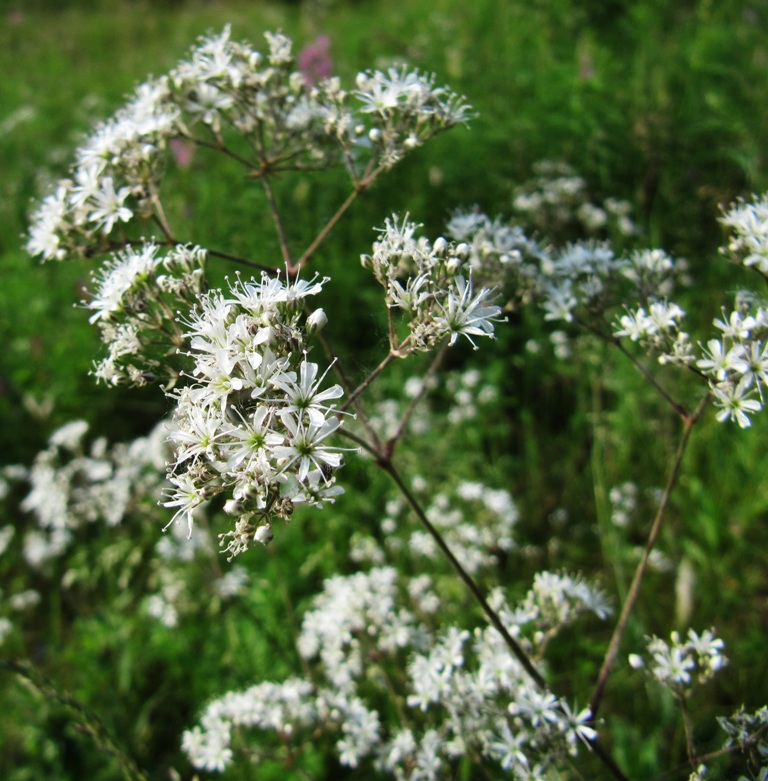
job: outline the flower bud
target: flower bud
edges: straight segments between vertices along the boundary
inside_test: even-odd
[[[380,129],[374,128],[369,131],[369,138],[371,142],[375,143],[379,143],[381,140],[383,135]]]
[[[258,542],[266,546],[273,538],[271,524],[268,523],[259,527],[254,534],[254,541]]]
[[[228,514],[234,516],[238,516],[242,515],[244,508],[242,503],[234,499],[231,499],[224,503],[224,511]]]
[[[327,316],[322,308],[317,308],[307,319],[306,325],[308,333],[310,333],[324,329],[327,324],[328,320]]]

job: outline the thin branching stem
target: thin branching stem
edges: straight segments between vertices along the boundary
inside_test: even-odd
[[[294,267],[288,246],[285,232],[274,192],[269,175],[265,174],[260,178],[269,204],[279,243],[283,259],[285,265],[289,276],[293,273]]]
[[[455,556],[441,534],[428,518],[422,506],[405,483],[390,459],[379,458],[378,464],[392,479],[421,523],[433,538],[460,578],[465,584],[485,614],[492,626],[497,630],[512,653],[535,683],[542,689],[548,688],[543,677],[534,666],[528,656],[520,645],[511,635],[501,620],[498,614],[490,605],[483,594],[481,589]]]
[[[687,414],[685,408],[673,399],[669,394],[658,382],[649,370],[617,339],[611,341],[632,363],[642,375],[655,389],[659,394],[674,410],[681,418],[685,418]]]
[[[404,482],[390,458],[382,458],[380,453],[377,464],[391,477],[421,523],[433,538],[460,578],[465,584],[485,614],[490,624],[499,632],[508,648],[537,686],[546,691],[550,691],[546,682],[522,647],[511,635],[501,620],[498,614],[490,605],[476,582],[457,559],[441,534],[427,517],[419,502]],[[596,755],[618,781],[629,781],[612,758],[596,740],[589,744]],[[374,452],[372,447],[368,446],[369,452]]]
[[[430,366],[421,381],[418,393],[413,398],[399,421],[394,433],[389,439],[387,443],[387,450],[389,455],[392,455],[399,440],[402,436],[418,404],[429,389],[429,384],[431,379],[438,370],[442,363],[448,348],[448,343],[445,342],[435,356]]]
[[[250,170],[254,170],[254,166],[253,162],[246,159],[236,153],[224,145],[222,141],[218,138],[216,142],[211,142],[190,136],[186,136],[190,141],[199,146],[212,149],[221,152],[235,160]]]
[[[575,318],[575,322],[583,328],[619,350],[622,354],[626,356],[635,367],[641,374],[654,388],[659,394],[674,410],[681,418],[686,419],[687,413],[684,407],[673,399],[670,395],[659,383],[650,371],[622,344],[621,340],[611,335],[606,333],[588,322],[579,318]]]
[[[752,735],[742,743],[734,745],[730,745],[718,750],[696,756],[699,764],[705,764],[712,760],[731,755],[737,752],[741,753],[745,753],[758,743],[760,739],[760,735]],[[684,773],[690,773],[690,768],[688,764],[684,764],[669,770],[655,777],[652,781],[662,781]]]
[[[280,269],[263,264],[258,263],[252,260],[218,250],[206,248],[207,255],[224,259],[242,265],[261,270],[273,275],[280,275]]]
[[[349,395],[341,408],[341,411],[348,409],[356,400],[384,370],[393,360],[400,356],[394,351],[391,350],[380,363],[377,367],[373,369],[363,382],[353,391]]]
[[[352,383],[344,368],[343,363],[333,349],[324,331],[321,330],[317,336],[320,343],[343,387],[346,395],[350,397],[354,392]],[[381,444],[380,440],[376,432],[371,425],[364,408],[360,401],[358,393],[353,402],[357,416],[376,447],[380,448]],[[345,405],[345,409],[349,405]]]
[[[310,244],[296,263],[296,268],[300,269],[306,266],[314,253],[338,222],[359,196],[363,192],[374,182],[377,177],[385,168],[379,167],[355,183],[354,189]]]
[[[294,265],[292,261],[282,220],[270,177],[271,165],[266,148],[266,144],[263,135],[263,127],[259,127],[259,136],[258,134],[261,162],[261,179],[269,206],[272,218],[277,234],[279,244],[286,269],[290,277],[294,272]]]
[[[590,703],[590,709],[594,720],[601,703],[608,678],[620,649],[621,642],[628,625],[633,608],[638,597],[651,554],[657,540],[672,492],[676,484],[693,427],[700,417],[709,401],[710,395],[706,395],[692,414],[683,418],[683,430],[663,494],[655,517],[653,521],[643,555],[637,567],[608,647]]]
[[[151,198],[155,211],[153,216],[161,229],[166,238],[167,244],[172,245],[176,243],[160,199],[156,188],[153,184],[151,187]]]
[[[688,710],[685,694],[680,694],[677,698],[680,704],[682,713],[684,729],[686,740],[686,746],[687,754],[690,766],[695,771],[699,764],[695,748],[692,719]]]

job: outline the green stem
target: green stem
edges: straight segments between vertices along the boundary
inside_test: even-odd
[[[355,183],[354,189],[332,217],[307,248],[302,255],[293,268],[297,270],[305,267],[316,250],[320,246],[332,229],[359,196],[363,192],[371,185],[379,174],[384,170],[383,167],[379,167],[367,175],[358,182]]]
[[[379,465],[392,479],[422,524],[433,538],[460,578],[465,584],[485,614],[490,623],[499,633],[512,653],[535,683],[542,689],[547,689],[545,680],[535,667],[519,643],[513,638],[504,625],[496,611],[490,606],[478,585],[457,559],[440,533],[427,517],[421,505],[405,483],[391,461],[379,458]]]
[[[709,400],[707,395],[699,404],[693,414],[683,418],[683,431],[666,485],[655,517],[653,521],[644,553],[638,565],[607,650],[590,703],[591,714],[594,719],[601,703],[608,678],[620,649],[621,641],[628,625],[632,610],[639,595],[641,584],[648,566],[651,553],[656,543],[672,492],[678,478],[683,458],[687,448],[693,427],[703,412]]]

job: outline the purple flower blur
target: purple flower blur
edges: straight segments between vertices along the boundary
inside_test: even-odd
[[[298,66],[308,86],[312,86],[331,75],[332,71],[332,62],[330,54],[330,38],[326,35],[319,35],[315,41],[306,45],[298,54]]]

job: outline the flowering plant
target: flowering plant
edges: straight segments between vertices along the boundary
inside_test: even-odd
[[[623,252],[598,237],[606,226],[623,239],[639,234],[623,201],[589,202],[582,183],[565,168],[541,166],[536,180],[513,195],[517,214],[534,213],[551,237],[531,236],[520,223],[476,210],[453,212],[444,236],[428,240],[409,216],[390,215],[360,262],[384,292],[387,344],[380,364],[357,379],[324,331],[330,316],[313,302],[333,281],[310,270],[319,248],[362,192],[415,148],[472,116],[464,99],[417,70],[398,68],[360,73],[349,90],[334,76],[297,70],[286,36],[267,33],[267,54],[232,40],[229,29],[205,39],[170,74],[146,83],[78,149],[70,174],[37,206],[26,249],[46,261],[105,257],[84,303],[107,351],[92,373],[110,386],[159,384],[172,409],[164,425],[166,481],[163,496],[146,472],[157,465],[156,450],[139,448],[135,461],[97,446],[89,457],[78,451],[84,431],[79,425],[58,431],[31,471],[5,475],[33,485],[24,505],[50,533],[37,560],[60,555],[84,517],[116,524],[144,494],[134,495],[136,483],[170,512],[164,528],[180,525],[191,541],[199,520],[228,518],[218,541],[230,559],[273,539],[275,528],[290,521],[298,504],[321,508],[343,494],[338,475],[346,453],[360,453],[389,476],[400,494],[386,509],[379,535],[355,537],[349,553],[359,572],[327,578],[305,613],[296,646],[308,672],[280,683],[266,682],[214,699],[182,742],[194,767],[218,772],[231,766],[238,752],[260,756],[239,728],[265,730],[293,763],[302,744],[330,734],[338,761],[348,768],[368,766],[397,778],[430,779],[453,775],[462,764],[493,765],[522,779],[548,777],[586,746],[616,779],[627,778],[604,745],[600,706],[659,534],[693,427],[713,402],[717,420],[747,428],[762,405],[767,376],[768,310],[755,294],[739,293],[734,308],[713,321],[720,336],[699,341],[682,328],[686,311],[672,299],[687,280],[688,267],[658,248]],[[508,313],[538,305],[544,320],[604,341],[628,358],[684,427],[635,575],[623,601],[587,707],[572,706],[548,679],[547,649],[561,630],[586,613],[605,621],[613,611],[603,590],[579,575],[544,569],[527,593],[516,598],[483,582],[514,545],[515,503],[505,490],[468,480],[426,499],[417,480],[404,478],[394,452],[416,424],[449,347],[493,337]],[[167,200],[166,162],[175,142],[211,150],[242,166],[248,181],[260,187],[277,236],[280,258],[245,258],[180,235]],[[274,182],[289,172],[313,177],[333,167],[346,171],[352,190],[302,252],[292,249]],[[685,705],[693,669],[705,680],[724,667],[723,640],[689,631],[686,642],[651,639],[652,674]],[[727,210],[722,222],[735,233],[725,252],[765,277],[765,199]],[[433,354],[426,372],[405,388],[407,404],[372,411],[365,398],[391,363],[422,353]],[[183,579],[158,574],[159,589],[145,609],[169,628],[177,625]],[[442,558],[467,589],[469,607],[439,571],[415,574],[417,557]],[[470,416],[473,382],[466,373],[447,421],[458,428]],[[733,743],[742,722],[752,731],[738,746],[763,740],[758,715],[724,723]],[[221,599],[242,593],[248,575],[239,573],[216,585]],[[590,238],[563,244],[557,235],[575,222]],[[222,261],[240,265],[239,273],[222,281],[210,267]],[[690,769],[703,773],[686,713]],[[693,381],[669,391],[665,372],[675,369]],[[420,530],[393,534],[407,513],[419,520]],[[479,606],[488,625],[469,625],[468,612]],[[75,456],[61,465],[62,448]]]

